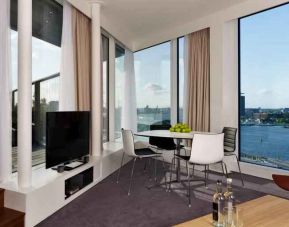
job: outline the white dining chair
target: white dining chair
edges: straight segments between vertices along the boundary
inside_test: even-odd
[[[189,202],[189,207],[191,207],[191,200],[190,196],[191,186],[190,188],[191,180],[191,175],[190,170],[196,165],[201,165],[205,166],[205,185],[207,188],[207,165],[213,164],[220,163],[222,167],[223,173],[225,175],[224,167],[225,163],[223,163],[224,151],[224,132],[219,134],[195,134],[193,138],[191,150],[191,155],[189,156],[176,155],[173,159],[178,158],[185,161],[188,165],[187,166],[188,196]],[[172,174],[172,170],[173,160],[172,161],[170,176],[169,192],[171,188]],[[203,181],[201,180],[193,180],[196,181]]]
[[[129,186],[128,195],[130,195],[131,188],[134,171],[135,165],[135,163],[137,159],[148,158],[154,158],[155,160],[155,181],[156,179],[156,165],[157,159],[155,158],[162,158],[163,169],[165,177],[165,186],[166,184],[166,176],[164,160],[162,153],[158,153],[149,148],[144,148],[136,149],[135,146],[133,132],[129,130],[121,129],[122,134],[123,146],[123,153],[121,163],[121,165],[118,172],[117,179],[117,183],[119,182],[120,172],[123,165],[124,157],[125,154],[130,157],[133,158],[133,164],[130,177],[130,181]]]

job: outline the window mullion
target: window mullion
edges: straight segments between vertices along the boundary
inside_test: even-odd
[[[171,73],[170,72],[171,78],[170,77],[171,80],[171,123],[172,125],[177,123],[178,100],[178,69],[177,65],[178,61],[177,54],[177,39],[175,39],[171,41],[171,53],[170,57],[171,57],[170,67]]]
[[[110,36],[109,39],[109,101],[108,105],[109,111],[109,141],[114,141],[115,139],[115,93],[115,42],[114,38]]]

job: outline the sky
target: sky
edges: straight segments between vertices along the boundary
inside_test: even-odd
[[[123,86],[124,80],[123,80],[125,75],[124,68],[124,56],[122,56],[115,59],[115,107],[118,108],[122,106],[123,96]]]
[[[259,107],[264,108],[280,108],[289,107],[289,4],[288,4],[267,11],[244,18],[240,22],[240,28],[241,34],[240,38],[241,62],[241,92],[244,93],[246,101],[246,108],[255,108]]]
[[[136,84],[137,106],[138,107],[142,108],[148,105],[151,107],[170,107],[170,43],[168,42],[140,51],[136,52],[134,55],[135,72]]]
[[[60,72],[61,52],[61,48],[39,39],[32,37],[32,82],[52,75]],[[17,45],[18,34],[15,30],[11,30],[11,48],[12,82],[12,90],[17,89],[17,85],[18,79],[17,77],[18,63],[17,55],[18,51],[18,43]],[[58,80],[56,79],[50,82],[42,83],[41,89],[42,93],[41,96],[46,97],[47,101],[58,100],[59,91]]]
[[[136,86],[137,100],[137,108],[143,108],[147,106],[152,107],[158,107],[163,108],[170,107],[171,100],[170,95],[171,88],[170,75],[170,41],[165,43],[161,44],[141,51],[135,52],[134,56],[135,68]],[[180,87],[184,86],[183,85],[183,38],[180,41],[180,59],[179,57],[180,65]],[[179,103],[183,102],[182,96]],[[182,93],[182,88],[180,92]]]

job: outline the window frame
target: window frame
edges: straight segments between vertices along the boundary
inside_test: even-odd
[[[173,83],[172,84],[173,80],[176,80],[176,67],[172,67],[172,62],[174,62],[175,61],[173,53],[175,53],[176,45],[174,45],[175,43],[175,39],[171,40],[170,40],[159,43],[142,49],[134,52],[134,54],[141,51],[147,51],[145,50],[156,48],[162,45],[168,45],[169,58],[168,58],[170,63],[169,64],[169,77],[167,78],[169,82],[169,86],[168,87],[170,91],[168,96],[169,104],[168,109],[169,107],[169,113],[170,117],[169,119],[170,125],[176,118],[176,113],[175,108],[176,102],[173,97],[172,95],[175,91],[176,90]],[[164,121],[168,120],[167,119],[163,119],[159,121],[156,122]],[[151,109],[153,107],[149,105]],[[137,124],[138,126],[138,122],[137,120]],[[146,130],[150,130],[149,128]]]
[[[180,41],[183,37],[185,40],[185,36],[181,36],[177,38],[177,121],[179,124],[180,120]],[[184,119],[183,120],[184,122]]]
[[[125,47],[119,42],[115,39],[114,40],[114,49],[115,53],[114,58],[114,82],[113,86],[115,90],[114,93],[114,117],[113,115],[114,123],[113,121],[114,127],[114,133],[113,131],[114,136],[114,140],[117,140],[121,138],[121,136],[119,137],[116,136],[116,88],[116,64],[117,54],[116,56],[117,51],[115,50],[119,49],[123,50],[123,58],[125,55]],[[121,122],[121,118],[123,117],[120,117],[120,124]],[[125,67],[124,64],[123,67]],[[125,68],[124,69],[125,71]],[[122,111],[121,112],[122,114]]]
[[[185,38],[184,34],[183,36],[178,37],[175,39],[169,40],[149,46],[145,48],[134,51],[134,54],[140,51],[142,51],[147,49],[152,48],[165,43],[170,43],[170,55],[171,53],[170,60],[171,58],[170,65],[170,79],[172,82],[174,75],[176,78],[176,84],[171,84],[171,87],[174,86],[176,97],[173,97],[174,92],[171,88],[170,96],[170,100],[176,99],[176,105],[172,105],[172,100],[171,103],[171,112],[174,112],[176,116],[175,116],[177,123],[180,122],[180,115],[179,111],[180,107],[180,71],[179,73],[180,67],[180,63],[179,59],[180,55],[179,51],[180,49],[180,45],[179,43],[180,39]],[[174,51],[173,50],[173,41],[176,41],[176,51]],[[170,120],[172,124],[172,120],[173,115],[171,113],[171,118]],[[174,62],[173,59],[177,59]],[[175,63],[176,61],[176,65],[172,65]],[[176,73],[173,72],[175,69]],[[173,56],[175,52],[175,56]]]
[[[177,78],[177,83],[176,87],[177,86],[176,90],[177,96],[177,104],[176,102],[177,108],[177,123],[181,122],[180,121],[180,116],[179,112],[180,106],[180,98],[179,100],[180,94],[179,95],[180,89],[179,87],[180,83],[180,60],[179,56],[180,58],[180,52],[179,54],[180,48],[179,49],[180,43],[179,45],[180,39],[182,37],[178,37],[177,40],[177,49],[176,53],[177,63],[177,76],[176,74]]]
[[[265,168],[272,168],[279,171],[283,171],[285,170],[277,167],[271,167],[257,163],[246,162],[246,161],[241,160],[241,114],[241,110],[240,106],[241,102],[241,56],[241,20],[245,18],[259,14],[273,9],[281,7],[285,5],[289,5],[289,1],[272,7],[267,8],[263,10],[246,15],[238,18],[237,25],[238,26],[237,31],[238,32],[237,37],[237,41],[238,49],[237,47],[238,54],[237,52],[238,60],[237,59],[238,66],[238,70],[237,68],[238,74],[238,105],[238,124],[237,137],[238,141],[237,145],[238,151],[238,157],[237,157],[240,162],[244,162],[244,163],[252,165],[256,165]]]
[[[107,130],[106,137],[107,135],[107,140],[104,141],[103,138],[103,132],[102,135],[102,139],[103,143],[109,142],[110,129],[109,124],[110,126],[110,98],[109,100],[110,95],[110,91],[109,87],[110,81],[110,61],[109,44],[109,35],[102,31],[101,34],[101,38],[102,36],[106,39],[107,39],[108,44],[107,57],[107,68],[106,66],[107,76],[106,92],[107,98],[106,96],[107,108]],[[103,49],[103,46],[102,47]],[[102,60],[103,62],[103,59]],[[103,105],[102,106],[103,108]],[[102,129],[103,131],[103,128]]]
[[[238,130],[237,132],[238,136],[238,145],[237,143],[238,149],[238,157],[237,157],[240,162],[241,160],[241,125],[241,121],[240,117],[241,117],[240,113],[240,109],[241,91],[241,39],[241,35],[240,22],[243,17],[242,18],[238,18],[238,29],[237,27],[238,33],[238,54],[237,52],[238,58],[238,94]]]
[[[41,2],[32,2],[32,31],[31,35],[32,43],[32,50],[33,48],[33,38],[57,47],[61,49],[62,23],[63,25],[63,5],[58,2],[54,0],[46,0]],[[31,89],[32,93],[31,96],[32,102],[31,111],[32,119],[32,123],[35,123],[35,118],[33,121],[33,116],[35,116],[35,102],[33,105],[33,101],[36,102],[36,86],[41,90],[41,84],[53,79],[59,78],[60,74],[60,67],[59,71],[49,74],[44,77],[37,79],[31,81]],[[11,118],[11,148],[12,146],[11,155],[13,152],[13,148],[15,148],[18,154],[18,142],[17,133],[15,141],[16,145],[17,146],[13,146],[13,116],[16,112],[16,130],[18,130],[18,120],[17,118],[18,112],[17,108],[15,112],[13,110],[19,104],[18,91],[19,87],[12,88],[10,95],[11,99],[11,112],[10,110]],[[10,20],[9,25],[10,33],[13,31],[18,34],[18,26],[17,22],[18,14],[17,10],[18,4],[17,0],[10,0]],[[45,17],[45,22],[47,27],[48,33],[42,33],[43,24],[39,18],[43,18],[41,16]],[[46,161],[44,157],[44,162],[38,163],[33,163],[33,156],[32,158],[31,168],[41,165],[45,164]],[[33,149],[33,144],[35,137],[33,134],[33,126],[31,126],[32,138],[31,144],[32,148],[31,152],[36,152]],[[12,168],[13,173],[18,172],[18,164],[16,161],[16,169],[13,168],[13,162],[11,162]],[[12,68],[13,66],[11,64],[11,86],[13,81]],[[41,100],[41,91],[37,96],[37,99]],[[52,13],[46,15],[42,12],[47,11],[47,10]],[[13,55],[11,53],[10,57],[11,63],[12,61]],[[12,50],[12,46],[10,44],[10,52]],[[31,63],[33,68],[33,58]],[[17,96],[17,105],[15,100]],[[11,33],[10,35],[10,43],[11,41]],[[17,78],[17,83],[18,85],[18,76]],[[17,52],[19,47],[17,46]],[[17,41],[17,45],[19,44]],[[45,134],[46,137],[46,131]]]

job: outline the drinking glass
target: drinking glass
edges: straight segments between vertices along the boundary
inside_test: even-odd
[[[223,227],[243,227],[243,223],[240,216],[240,208],[234,206],[230,208],[229,207],[225,207],[223,210]]]

